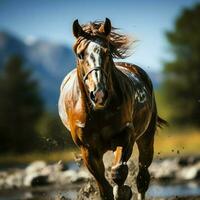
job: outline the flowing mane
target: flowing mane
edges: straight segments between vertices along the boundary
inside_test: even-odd
[[[131,45],[135,42],[130,36],[123,34],[117,32],[118,28],[112,27],[111,32],[107,38],[109,45],[112,57],[118,59],[123,59],[131,55],[130,49]],[[104,37],[100,31],[99,30],[99,29],[102,25],[105,22],[101,21],[95,21],[93,22],[92,22],[82,25],[82,27],[85,33],[87,33],[86,37],[89,38],[97,36],[98,37]],[[82,39],[83,41],[83,37],[82,37],[78,39],[76,44],[75,45],[75,46],[79,44]]]

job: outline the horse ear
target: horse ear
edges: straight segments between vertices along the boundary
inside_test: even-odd
[[[76,19],[73,23],[73,33],[76,38],[79,38],[77,37],[82,36],[84,31],[83,30],[78,21],[78,19]]]
[[[104,21],[104,25],[103,23],[99,29],[99,31],[103,33],[107,36],[110,34],[112,28],[110,19],[106,18],[105,23]]]

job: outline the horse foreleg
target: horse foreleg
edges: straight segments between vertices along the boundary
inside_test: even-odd
[[[114,153],[115,154],[115,158],[113,164],[111,172],[112,180],[118,185],[114,187],[114,193],[115,199],[119,200],[121,199],[125,200],[129,200],[132,196],[132,192],[130,188],[128,186],[124,186],[124,183],[127,177],[128,173],[128,169],[127,162],[129,159],[132,153],[133,145],[134,142],[132,141],[131,134],[128,130],[127,130],[123,132],[123,143],[119,146],[118,145]],[[121,137],[122,135],[120,134],[117,142],[121,141]]]
[[[136,183],[137,181],[137,188],[139,193],[138,196],[138,200],[145,200],[145,194],[149,186],[150,180],[150,175],[148,169],[148,168],[152,162],[153,158],[154,146],[154,136],[155,130],[156,128],[154,123],[152,124],[151,124],[147,131],[136,141],[138,147],[139,153],[139,174],[138,172]]]
[[[118,186],[122,186],[124,183],[127,177],[128,173],[128,168],[127,164],[128,158],[129,157],[125,156],[125,148],[121,147],[123,146],[118,146],[115,151],[114,153],[115,157],[112,168],[111,175],[113,180]]]
[[[133,135],[130,129],[127,128],[113,139],[113,143],[117,146],[115,151],[114,154],[115,156],[113,164],[111,173],[113,181],[119,186],[122,186],[124,183],[127,177],[128,173],[128,169],[127,162],[129,159],[132,153],[133,146],[134,142],[132,136]]]
[[[124,148],[120,146],[119,145],[116,149],[115,154],[115,159],[112,168],[111,174],[113,181],[118,185],[114,187],[113,191],[115,200],[130,200],[132,196],[132,192],[130,187],[126,185],[124,185],[124,183],[127,177],[128,173],[128,169],[127,162],[130,157],[132,153],[132,147],[130,146],[126,148]]]
[[[100,154],[96,152],[90,149],[90,150],[86,148],[81,148],[81,150],[83,158],[84,163],[88,169],[92,174],[95,178],[97,182],[100,191],[100,195],[103,200],[113,200],[113,191],[112,187],[106,179],[105,176],[105,168],[103,162],[103,154],[99,155]]]

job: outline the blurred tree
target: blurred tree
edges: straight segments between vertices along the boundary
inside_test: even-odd
[[[43,112],[43,102],[39,94],[39,87],[37,82],[31,78],[31,72],[23,67],[23,61],[21,57],[16,56],[12,56],[5,65],[1,72],[0,79],[0,152],[25,152],[31,150],[35,147],[38,139],[36,129],[36,124],[39,118]]]
[[[75,146],[70,134],[61,122],[60,118],[55,114],[46,112],[42,117],[39,122],[38,125],[38,130],[40,134],[41,141],[43,150],[48,151],[62,150],[66,148],[70,148]]]
[[[173,117],[174,122],[179,124],[190,125],[195,125],[200,126],[200,61],[200,25],[199,21],[200,17],[200,4],[198,4],[193,7],[189,9],[184,9],[181,14],[176,21],[174,30],[166,33],[167,38],[170,44],[172,51],[174,55],[174,60],[165,64],[164,72],[166,76],[164,84],[164,88],[166,92],[167,99],[170,103],[172,107],[174,112]]]

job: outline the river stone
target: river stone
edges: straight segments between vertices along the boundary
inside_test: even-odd
[[[8,188],[18,188],[23,186],[23,181],[24,175],[22,171],[18,171],[14,173],[9,175],[5,178],[5,182],[4,183],[7,189]]]
[[[74,182],[77,180],[77,172],[74,170],[67,170],[65,171],[60,174],[59,181],[61,184],[73,183]]]
[[[194,165],[200,162],[200,156],[182,156],[184,157],[180,157],[178,161],[178,164],[182,167],[189,166],[190,165]]]
[[[90,177],[91,179],[91,176],[88,171],[87,171],[83,169],[81,170],[79,170],[78,175],[77,173],[78,179],[77,178],[76,182],[83,181],[87,181]]]
[[[36,162],[32,162],[31,164],[26,167],[25,172],[28,174],[30,174],[34,172],[38,172],[42,170],[47,166],[46,162],[42,161],[34,161]]]
[[[8,173],[3,171],[1,172],[0,173],[0,189],[4,189],[5,187],[5,182],[6,178],[8,175]]]
[[[198,180],[200,177],[200,162],[196,164],[191,166],[185,167],[181,169],[177,172],[177,178],[181,180]]]
[[[61,173],[60,173],[59,177],[60,175],[59,181],[61,184],[72,183],[82,182],[88,180],[90,177],[89,173],[87,171],[83,170],[76,171],[74,170],[67,170],[65,171]]]
[[[149,170],[152,177],[159,180],[170,180],[175,178],[176,177],[176,173],[179,169],[179,165],[178,164],[177,159],[167,159],[161,162],[153,162],[150,167]]]
[[[47,185],[49,184],[48,177],[49,176],[38,174],[40,173],[35,172],[27,175],[26,176],[24,179],[24,183],[23,181],[24,186],[30,187],[31,186],[40,186]]]

